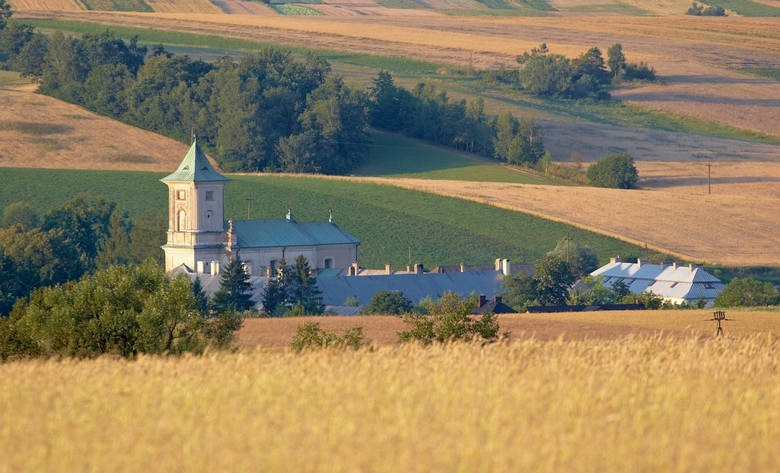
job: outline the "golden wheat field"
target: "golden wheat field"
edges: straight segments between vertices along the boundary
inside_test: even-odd
[[[38,361],[9,362],[0,366],[0,472],[146,471],[393,472],[581,472],[653,472],[776,471],[780,465],[780,389],[778,339],[766,334],[742,338],[631,336],[611,340],[545,341],[531,339],[487,346],[463,344],[425,348],[417,346],[380,346],[372,350],[297,353],[259,350],[208,354],[201,357]]]

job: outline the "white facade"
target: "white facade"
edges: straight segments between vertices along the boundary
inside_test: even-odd
[[[662,297],[666,301],[676,304],[685,304],[694,305],[703,300],[705,307],[711,307],[715,298],[722,290],[724,286],[720,280],[695,265],[659,264],[652,264],[639,260],[634,263],[621,262],[619,258],[612,258],[610,263],[592,272],[591,276],[602,276],[605,287],[610,287],[619,281],[626,285],[632,293],[649,292]]]
[[[332,268],[345,269],[358,260],[358,239],[338,227],[331,219],[327,222],[297,223],[289,211],[286,219],[264,220],[224,221],[224,188],[228,180],[213,168],[195,140],[177,171],[161,179],[168,187],[168,223],[167,240],[164,246],[166,272],[170,272],[183,267],[185,272],[216,275],[232,256],[244,261],[250,276],[267,276],[275,273],[275,269],[282,259],[291,265],[299,255],[303,255],[313,269]]]

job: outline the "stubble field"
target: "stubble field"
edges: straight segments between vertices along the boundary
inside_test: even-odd
[[[780,466],[780,386],[777,337],[765,333],[744,337],[638,335],[606,339],[544,340],[530,338],[488,346],[464,344],[430,347],[383,345],[371,350],[295,354],[284,350],[242,350],[237,353],[213,353],[202,357],[78,360],[20,361],[0,365],[0,416],[11,420],[0,425],[0,472],[25,471],[333,471],[462,471],[477,472],[552,471],[655,472],[774,471]]]

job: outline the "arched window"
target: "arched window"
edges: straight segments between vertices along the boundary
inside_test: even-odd
[[[206,214],[206,218],[210,220],[212,216],[212,210],[208,210]]]
[[[180,210],[177,215],[176,230],[177,231],[184,231],[186,227],[186,213],[184,210]]]

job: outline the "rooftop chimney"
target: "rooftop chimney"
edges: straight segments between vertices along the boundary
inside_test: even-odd
[[[677,262],[675,261],[676,262],[672,262],[672,269],[675,270],[677,269]]]
[[[507,276],[511,275],[512,271],[511,270],[511,265],[509,260],[507,259],[502,259],[502,269],[503,275]]]
[[[495,261],[495,271],[501,271],[502,269],[502,260],[501,258],[497,258]]]
[[[414,272],[417,274],[423,274],[424,270],[423,264],[421,263],[416,263],[414,267]]]
[[[478,297],[478,307],[482,307],[486,302],[486,296],[481,294]]]
[[[501,303],[502,301],[502,296],[498,295],[494,296],[494,302],[497,303]]]
[[[461,262],[460,265],[460,271],[461,273],[465,272],[465,267],[464,263]]]
[[[390,275],[392,274],[391,265],[392,264],[386,263],[385,268],[385,274]]]

